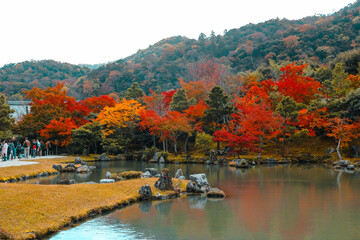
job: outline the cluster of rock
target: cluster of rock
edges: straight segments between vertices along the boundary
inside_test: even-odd
[[[226,196],[225,193],[217,188],[211,188],[209,184],[205,174],[194,174],[190,176],[190,180],[186,187],[186,193],[193,194],[206,194],[207,197],[211,198],[223,198]],[[172,178],[170,175],[169,170],[166,168],[162,170],[159,178],[154,185],[156,189],[163,190],[174,190],[175,192],[174,196],[178,196],[180,193],[180,189],[173,185]],[[165,199],[169,196],[164,196],[159,193],[157,195],[153,195],[150,185],[144,185],[139,189],[139,193],[141,197],[141,199],[145,200],[156,199]],[[175,178],[180,179],[185,179],[182,169],[178,169],[175,174]],[[156,169],[151,168],[145,170],[146,175],[151,174],[157,176],[158,174]]]
[[[189,193],[195,193],[206,194],[208,198],[209,197],[222,198],[226,197],[225,193],[217,188],[211,188],[209,184],[205,174],[192,174],[194,175],[190,175],[190,180],[186,187],[186,192]]]
[[[164,157],[160,155],[162,154],[160,152],[156,152],[153,157],[154,158],[150,160],[150,162],[157,163],[164,163],[166,162]]]
[[[153,168],[146,168],[143,173],[142,172],[141,178],[148,178],[155,177],[159,177],[162,176],[158,173],[157,169]]]
[[[351,164],[350,161],[346,160],[339,160],[341,161],[334,162],[333,165],[335,169],[344,169],[351,170],[349,171],[355,170],[355,164]]]
[[[227,154],[228,150],[228,148],[224,150],[212,150],[210,151],[210,155],[208,160],[206,160],[206,164],[209,165],[211,164],[216,165],[227,165],[228,163],[228,162],[224,156]]]
[[[82,161],[80,157],[77,157],[74,163],[70,163],[64,166],[60,164],[54,164],[52,167],[59,172],[68,172],[85,173],[89,173],[97,167],[93,166],[88,166],[88,163],[83,161]]]

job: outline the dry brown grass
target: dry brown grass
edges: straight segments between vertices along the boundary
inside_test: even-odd
[[[38,164],[25,165],[21,166],[4,167],[0,168],[0,182],[9,181],[7,180],[16,179],[26,176],[26,175],[33,176],[38,175],[36,174],[47,172],[52,173],[57,171],[51,167],[53,166],[51,165],[66,161],[71,159],[63,158],[58,158],[56,159],[42,159],[28,160],[31,161],[38,162]]]
[[[0,218],[1,228],[6,232],[12,234],[15,239],[26,239],[39,238],[78,221],[85,219],[99,213],[113,209],[137,200],[139,197],[138,191],[141,186],[148,184],[152,187],[153,193],[169,194],[173,191],[161,191],[153,187],[157,179],[155,178],[148,178],[144,179],[135,179],[109,184],[81,184],[62,186],[64,185],[41,185],[19,184],[10,184],[0,183]],[[182,188],[186,186],[187,181],[183,181],[179,184],[177,179],[174,183]]]
[[[67,156],[65,157],[57,158],[53,158],[45,159],[47,158],[39,159],[35,159],[21,160],[24,161],[38,162],[38,164],[24,165],[20,166],[4,167],[0,168],[0,182],[4,182],[13,179],[18,179],[27,175],[31,177],[45,172],[52,173],[56,172],[56,170],[52,168],[53,164],[60,164],[68,162],[74,162],[76,156]],[[83,161],[93,161],[95,155],[90,155],[92,156],[81,157]]]

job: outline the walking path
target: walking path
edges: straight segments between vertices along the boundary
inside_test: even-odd
[[[32,161],[30,160],[42,159],[59,158],[65,157],[63,156],[55,156],[51,155],[53,156],[45,156],[32,158],[32,157],[28,159],[22,159],[20,160],[18,159],[10,161],[0,161],[0,168],[3,167],[19,166],[26,165],[36,164],[39,162]]]

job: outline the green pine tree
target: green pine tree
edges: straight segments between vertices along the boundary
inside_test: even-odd
[[[6,103],[6,99],[4,95],[1,94],[0,97],[0,137],[3,138],[7,138],[11,136],[11,129],[13,122],[14,124],[14,119],[10,116],[13,112],[14,114],[14,110],[10,109],[10,106]]]

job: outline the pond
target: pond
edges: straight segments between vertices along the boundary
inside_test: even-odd
[[[187,178],[189,174],[198,173],[206,173],[210,185],[224,190],[228,196],[223,200],[213,200],[200,196],[190,196],[174,200],[145,202],[137,203],[109,214],[92,219],[74,228],[61,231],[50,240],[93,239],[109,240],[130,239],[280,239],[360,239],[360,209],[358,205],[360,198],[360,178],[358,174],[352,174],[344,172],[340,174],[332,169],[316,165],[302,166],[258,166],[245,170],[226,167],[199,165],[172,165],[167,166],[173,174],[180,166]],[[146,167],[164,167],[158,165],[132,161],[98,163],[98,170],[85,178],[84,181],[98,181],[108,171],[113,172],[123,170],[142,170]]]

